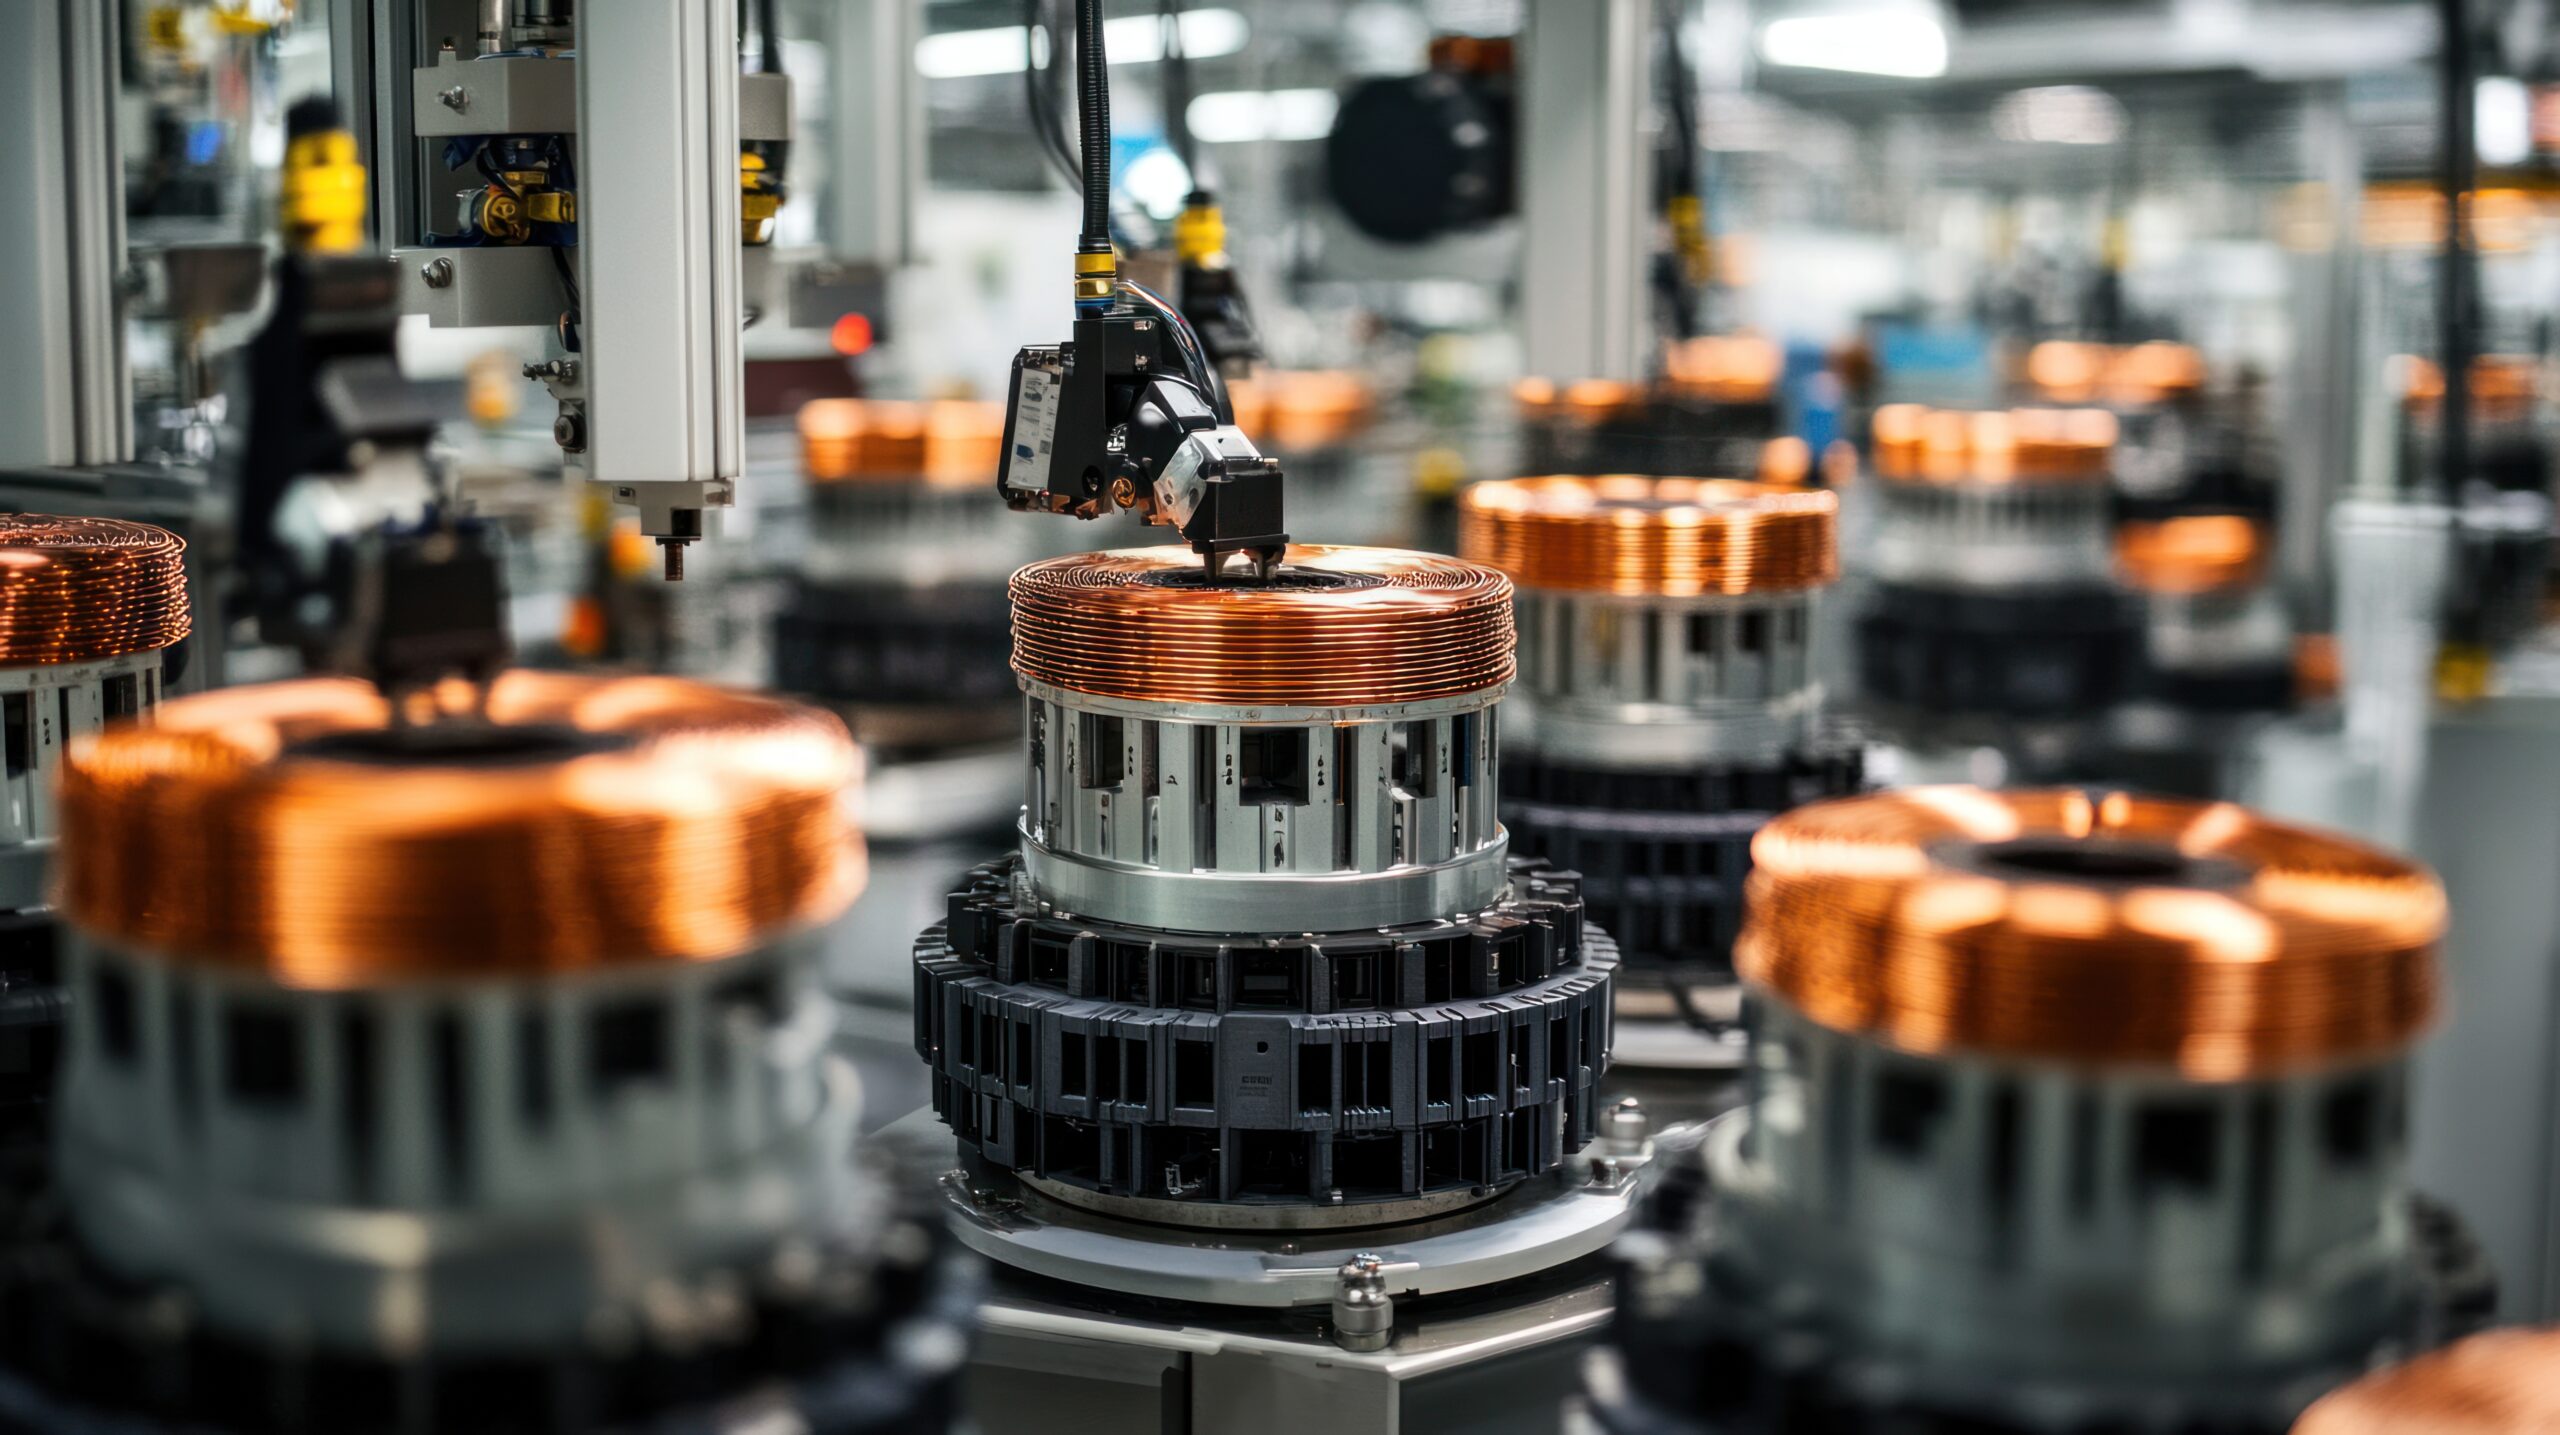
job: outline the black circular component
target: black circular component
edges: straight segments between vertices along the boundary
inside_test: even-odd
[[[2135,611],[2125,597],[2100,585],[1979,593],[1887,583],[1874,588],[1858,621],[1858,655],[1863,692],[1875,701],[1935,716],[1983,715],[2006,719],[2084,717],[2100,713],[2121,699],[2138,655],[2139,633]]]
[[[37,1128],[54,1085],[68,1000],[58,983],[58,925],[51,907],[0,913],[0,1141],[19,1130]]]
[[[1775,401],[1701,403],[1655,398],[1627,415],[1592,422],[1570,415],[1535,415],[1522,425],[1523,473],[1628,474],[1663,477],[1725,476],[1749,478],[1761,472],[1764,447],[1783,431]]]
[[[321,760],[403,767],[426,765],[505,767],[556,764],[580,757],[630,749],[637,741],[633,734],[589,731],[562,724],[503,724],[457,720],[330,733],[293,743],[289,749],[296,756]]]
[[[1223,576],[1213,580],[1203,568],[1191,567],[1164,569],[1139,574],[1132,580],[1135,586],[1191,591],[1244,586],[1273,591],[1339,591],[1385,587],[1383,580],[1372,574],[1329,571],[1284,564],[1269,577],[1245,580]]]
[[[898,585],[832,586],[805,582],[795,586],[774,618],[775,688],[824,701],[878,706],[1011,704],[1016,692],[1010,665],[1010,610],[1003,584],[955,584],[923,589]]]
[[[1624,960],[1618,982],[1639,988],[1731,981],[1731,949],[1744,917],[1743,882],[1749,871],[1751,838],[1773,816],[1809,802],[1857,793],[1864,783],[1863,744],[1847,733],[1835,732],[1773,763],[1672,771],[1599,769],[1517,750],[1504,753],[1501,810],[1514,850],[1579,872],[1587,919],[1611,933]]]
[[[1488,911],[1452,921],[1343,933],[1221,940],[1047,915],[1016,897],[1017,858],[980,868],[951,900],[951,920],[917,942],[917,1049],[932,1071],[933,1106],[968,1151],[992,1165],[1106,1195],[1262,1206],[1340,1206],[1502,1186],[1552,1169],[1593,1137],[1596,1086],[1606,1065],[1614,945],[1584,923],[1574,877],[1528,861],[1511,864],[1513,896]]]
[[[1500,82],[1434,70],[1419,75],[1370,79],[1354,87],[1343,99],[1326,145],[1328,193],[1353,225],[1373,238],[1393,243],[1416,243],[1479,226],[1510,213],[1514,206],[1512,102]]]
[[[1652,1201],[1613,1251],[1619,1297],[1609,1341],[1594,1355],[1587,1395],[1597,1426],[1610,1435],[2133,1435],[2282,1435],[2310,1400],[2365,1372],[2367,1360],[2304,1373],[2254,1406],[2223,1399],[2207,1408],[2161,1388],[2103,1393],[2038,1387],[1985,1388],[1980,1407],[1952,1408],[1915,1399],[1909,1373],[1846,1350],[1809,1315],[1760,1304],[1724,1281],[1709,1239],[1697,1237],[1696,1203],[1714,1198],[1675,1167],[1664,1187],[1673,1199]],[[2482,1329],[2495,1317],[2495,1282],[2484,1253],[2449,1209],[2414,1198],[2409,1213],[2417,1251],[2395,1349],[2425,1349]]]
[[[740,1269],[732,1286],[752,1307],[731,1341],[634,1319],[616,1339],[603,1319],[593,1346],[538,1358],[413,1362],[253,1345],[204,1326],[173,1291],[121,1282],[89,1260],[65,1226],[40,1150],[9,1151],[0,1170],[0,1435],[571,1435],[645,1430],[650,1435],[732,1435],[750,1408],[812,1435],[898,1435],[949,1430],[959,1421],[958,1386],[981,1284],[980,1267],[921,1205],[902,1213],[874,1250],[829,1249],[814,1242],[765,1270]]]

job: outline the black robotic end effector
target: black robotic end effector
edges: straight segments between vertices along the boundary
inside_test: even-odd
[[[338,670],[371,681],[391,703],[396,718],[408,712],[407,700],[449,678],[460,678],[483,696],[513,655],[505,620],[505,588],[500,554],[485,524],[440,511],[416,527],[387,527],[369,536],[340,568],[342,622],[335,655]]]
[[[1281,469],[1228,420],[1208,387],[1215,379],[1185,377],[1187,357],[1174,315],[1124,305],[1078,317],[1070,345],[1028,347],[1016,356],[999,483],[1005,502],[1016,510],[1095,518],[1108,509],[1132,510],[1151,523],[1174,527],[1201,557],[1211,578],[1221,577],[1233,556],[1244,554],[1256,578],[1273,572],[1286,546]]]

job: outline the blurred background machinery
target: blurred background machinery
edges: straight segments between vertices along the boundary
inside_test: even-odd
[[[2231,805],[2045,791],[1916,788],[1782,815],[1757,839],[1753,918],[1736,960],[1758,1001],[1746,1108],[1709,1127],[1682,1199],[1652,1207],[1653,1234],[1626,1242],[1616,1344],[1593,1364],[1593,1409],[1616,1431],[1934,1428],[2284,1430],[2309,1400],[2374,1362],[2462,1334],[2488,1317],[2492,1277],[2450,1215],[2408,1194],[2406,1092],[2409,1047],[2435,1012],[2444,896],[2424,869],[2350,841],[2271,824]]]
[[[1509,585],[1492,570],[1401,551],[1297,547],[1265,582],[1213,584],[1180,549],[1131,550],[1044,562],[1015,576],[1016,667],[1028,712],[1027,797],[1017,854],[980,870],[917,944],[916,1051],[932,1069],[932,1115],[958,1139],[962,1162],[943,1187],[960,1238],[1004,1268],[972,1379],[973,1409],[994,1428],[1279,1431],[1322,1408],[1350,1430],[1389,1431],[1443,1418],[1480,1429],[1553,1429],[1552,1386],[1606,1303],[1590,1258],[1626,1218],[1648,1153],[1640,1111],[1602,1107],[1616,950],[1585,918],[1574,878],[1510,853],[1498,816],[1496,705],[1513,669]],[[1290,654],[1287,662],[1233,663],[1228,653]]]
[[[1454,551],[1472,488],[1553,473],[1800,485],[1837,494],[1838,571],[1767,691],[1715,705],[1857,722],[1868,783],[2053,781],[2238,802],[2410,851],[2444,876],[2450,1016],[2408,1052],[2407,1172],[2463,1215],[2503,1276],[2500,1315],[2560,1315],[2559,885],[2560,649],[2549,621],[2560,24],[2545,0],[2187,0],[2095,6],[1968,0],[566,0],[34,0],[0,7],[0,86],[19,136],[0,161],[0,510],[147,523],[184,540],[189,636],[161,665],[166,692],[358,670],[415,688],[499,662],[782,688],[833,708],[864,743],[874,883],[817,937],[834,1045],[866,1078],[865,1124],[898,1125],[933,1094],[914,1052],[912,936],[1020,837],[1026,711],[1056,748],[1094,721],[1401,732],[1409,715],[1202,718],[1146,701],[1027,706],[1011,685],[1005,574],[1058,553],[1159,539],[1234,580],[1298,541]],[[1573,1380],[1564,1348],[1602,1317],[1574,1262],[1471,1303],[1332,1266],[1320,1315],[1269,1316],[1291,1371],[1326,1349],[1343,1386],[1503,1371],[1523,1381],[1488,1419],[1534,1423]],[[1593,697],[1530,626],[1511,709],[1480,702],[1469,773],[1548,793],[1551,812],[1752,826],[1787,802],[1694,793],[1637,761],[1677,704],[1613,704],[1564,772],[1540,719]],[[1218,915],[1178,937],[1164,895],[1102,915],[1045,897],[1079,940],[1341,945],[1373,935],[1323,887],[1322,915]],[[1125,777],[1032,822],[1078,902],[1174,887],[1123,869]],[[1216,1428],[1251,1318],[1207,1304],[1223,1353],[1141,1356],[1099,1386]],[[1008,1274],[1000,1320],[1108,1324],[1112,1351],[1157,1308],[1099,1282],[1060,1289]],[[1522,579],[1520,611],[1609,609],[1617,635],[1765,600],[1554,588]],[[1288,741],[1239,743],[1285,866],[1317,861]],[[1262,632],[1216,650],[1221,674],[1351,677],[1356,661]],[[1631,1020],[1587,1130],[1605,1127],[1650,1038],[1684,1030]],[[1678,1072],[1644,1086],[1646,1127],[1728,1097]],[[1291,1136],[1418,1130],[1390,1112],[1292,1117]],[[1627,1001],[1654,959],[1630,909],[1592,923],[1620,940]],[[1076,391],[1023,429],[1017,362]],[[1451,843],[1500,841],[1474,788],[1450,800]],[[1211,1117],[1152,1105],[1142,1127],[1202,1141]],[[1334,1418],[1313,1396],[1249,1409],[1294,1428]],[[999,487],[1043,434],[1067,461]],[[1512,805],[1510,848],[1563,847]],[[34,762],[11,765],[27,820],[43,814]],[[714,886],[730,845],[705,838],[688,860]],[[1726,841],[1712,926],[1736,917]],[[1204,1238],[1145,1225],[1149,1258]],[[1613,877],[1577,852],[1593,914]],[[1009,498],[1106,527],[1004,514]],[[1618,508],[1631,532],[1682,508]]]

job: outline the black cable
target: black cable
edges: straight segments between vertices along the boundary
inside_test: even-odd
[[[1209,402],[1222,423],[1234,423],[1232,403],[1222,375],[1208,358],[1206,348],[1188,319],[1172,304],[1147,286],[1124,276],[1118,282],[1119,291],[1152,309],[1174,334],[1177,348],[1182,354],[1188,377]]]
[[[1196,144],[1188,123],[1188,111],[1193,95],[1189,66],[1181,35],[1183,0],[1160,0],[1165,122],[1169,143],[1191,177],[1194,190],[1206,193],[1209,187],[1199,165]]]
[[[2477,341],[2472,329],[2473,268],[2466,206],[2476,181],[2473,39],[2466,0],[2439,0],[2440,44],[2440,184],[2446,209],[2437,310],[2442,381],[2435,498],[2454,502],[2470,477],[2470,368]]]
[[[1077,0],[1078,84],[1081,159],[1083,170],[1083,218],[1079,249],[1092,254],[1110,250],[1111,128],[1104,0]]]
[[[1059,48],[1059,35],[1050,12],[1050,0],[1021,0],[1025,41],[1024,96],[1035,139],[1045,158],[1073,190],[1081,186],[1081,169],[1068,147],[1060,119],[1056,93],[1051,81]],[[1041,63],[1037,41],[1046,37],[1050,61]]]
[[[1670,132],[1667,136],[1673,173],[1670,193],[1693,195],[1701,194],[1701,180],[1698,159],[1698,108],[1692,77],[1681,47],[1679,31],[1679,9],[1676,0],[1672,7],[1662,11],[1668,104],[1671,111]]]
[[[760,69],[763,74],[783,74],[777,0],[758,0],[758,29],[760,41]]]

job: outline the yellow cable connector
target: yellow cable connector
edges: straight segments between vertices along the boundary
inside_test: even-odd
[[[1178,260],[1185,265],[1203,265],[1221,258],[1226,250],[1226,229],[1222,208],[1215,201],[1202,200],[1189,203],[1175,219],[1172,230],[1173,244]]]
[[[1703,201],[1698,195],[1681,194],[1670,197],[1666,204],[1666,216],[1670,225],[1673,248],[1688,281],[1694,285],[1704,285],[1712,275],[1712,251],[1706,228]]]
[[[327,129],[301,135],[288,144],[282,173],[281,220],[288,248],[305,253],[350,253],[362,247],[367,203],[365,166],[359,160],[353,134],[345,129]]]
[[[1075,257],[1075,298],[1078,304],[1108,303],[1115,297],[1118,277],[1117,256],[1112,250],[1094,252],[1079,252]]]
[[[777,217],[784,198],[781,181],[770,169],[764,156],[747,150],[740,157],[742,240],[748,246],[767,245],[772,239]]]

